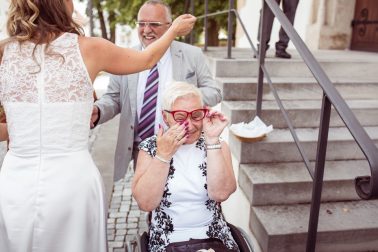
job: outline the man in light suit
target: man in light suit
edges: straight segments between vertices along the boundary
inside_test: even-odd
[[[134,169],[138,151],[138,144],[143,140],[138,133],[138,122],[140,117],[142,105],[144,104],[144,94],[146,87],[146,82],[149,75],[149,70],[140,73],[120,76],[111,76],[109,85],[107,91],[95,104],[93,111],[91,120],[94,125],[101,124],[111,119],[115,116],[120,113],[120,120],[118,137],[115,156],[115,165],[114,180],[120,180],[125,174],[130,161],[134,158]],[[158,90],[154,128],[156,133],[159,125],[163,125],[160,102],[160,98],[165,89],[173,80],[186,82],[198,86],[202,92],[204,103],[209,106],[213,106],[221,101],[221,94],[210,72],[201,49],[181,42],[174,41],[171,45],[169,49],[157,64],[158,72]],[[138,34],[141,45],[135,49],[141,50],[162,36],[168,29],[172,21],[170,7],[160,0],[148,0],[140,9],[138,15]],[[132,64],[132,62],[125,62],[125,64]]]

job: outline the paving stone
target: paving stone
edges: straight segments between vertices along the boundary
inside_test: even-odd
[[[115,237],[115,241],[124,241],[125,240],[125,236],[124,235],[120,235]]]
[[[111,235],[107,235],[107,240],[110,241],[114,241],[115,237],[115,235],[113,234]]]
[[[140,215],[140,211],[136,210],[133,210],[129,212],[128,217],[139,217]]]
[[[126,235],[125,239],[126,241],[126,242],[134,240],[135,236],[134,234],[130,234]]]
[[[139,228],[147,228],[148,226],[149,225],[145,222],[139,222],[138,224]]]
[[[130,169],[123,180],[117,181],[114,185],[111,203],[108,213],[108,221],[107,219],[108,226],[107,233],[109,248],[109,252],[125,252],[125,242],[133,240],[136,234],[142,233],[148,229],[146,221],[146,212],[140,210],[136,201],[132,196],[131,185],[131,181],[134,173]]]
[[[122,206],[119,208],[119,212],[128,212],[130,209],[130,207],[128,206]]]
[[[136,217],[128,217],[126,222],[129,223],[138,222],[138,218]]]
[[[114,191],[123,190],[124,186],[125,185],[122,184],[114,186]]]
[[[139,210],[139,207],[136,205],[132,205],[130,209],[133,210]]]
[[[116,224],[116,229],[126,229],[127,228],[127,224],[125,223],[121,223],[123,224]]]
[[[120,218],[125,217],[127,216],[127,212],[119,212],[115,213],[109,213],[109,217],[116,218]]]
[[[116,232],[116,236],[125,235],[126,235],[127,231],[126,229],[118,229]]]
[[[126,188],[123,189],[123,195],[127,195],[131,196],[132,195],[132,191],[131,188],[124,187]]]
[[[127,224],[126,225],[127,229],[130,229],[135,228],[135,230],[138,226],[138,224],[136,223],[129,223]]]
[[[110,242],[108,243],[109,247],[114,248],[120,248],[124,246],[124,243],[123,242],[115,241],[114,242]]]
[[[122,191],[117,191],[113,192],[113,197],[118,197],[122,196]]]
[[[127,234],[137,234],[138,232],[138,230],[136,229],[128,229],[127,232]]]
[[[126,223],[126,218],[117,218],[116,221],[117,224],[122,223]]]
[[[120,196],[114,196],[116,197],[112,197],[112,199],[111,204],[118,203],[120,203],[122,201],[122,197]]]
[[[113,203],[110,205],[110,209],[118,209],[121,205],[121,203],[119,202],[117,203]]]
[[[116,248],[112,251],[115,252],[125,252],[125,249],[123,248]]]
[[[107,235],[114,235],[115,233],[115,229],[107,229]]]

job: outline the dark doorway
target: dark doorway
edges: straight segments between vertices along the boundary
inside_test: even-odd
[[[378,52],[378,0],[356,0],[355,12],[354,19],[352,22],[353,31],[352,33],[351,50],[357,50]]]

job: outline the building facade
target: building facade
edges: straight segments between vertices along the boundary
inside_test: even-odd
[[[300,36],[305,42],[309,48],[313,50],[320,49],[332,49],[339,50],[348,49],[378,52],[378,0],[300,0],[296,14],[294,26]],[[252,40],[256,45],[259,19],[262,1],[254,0],[238,0],[238,10]],[[237,40],[236,45],[242,47],[249,47],[246,37],[239,24],[237,25]],[[275,43],[278,39],[279,23],[275,20],[271,36],[271,44]],[[290,42],[289,47],[294,48]]]

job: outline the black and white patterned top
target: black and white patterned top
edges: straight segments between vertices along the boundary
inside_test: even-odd
[[[149,249],[154,252],[161,251],[165,251],[165,247],[170,243],[189,240],[191,238],[195,239],[216,238],[220,239],[229,249],[237,249],[237,245],[231,235],[230,230],[227,225],[221,212],[220,204],[210,199],[207,193],[207,183],[206,179],[207,173],[206,152],[203,134],[195,144],[187,144],[180,146],[171,161],[166,185],[160,205],[152,212],[152,216],[150,230]],[[139,148],[145,151],[152,157],[156,155],[156,135],[146,139],[140,144]]]

